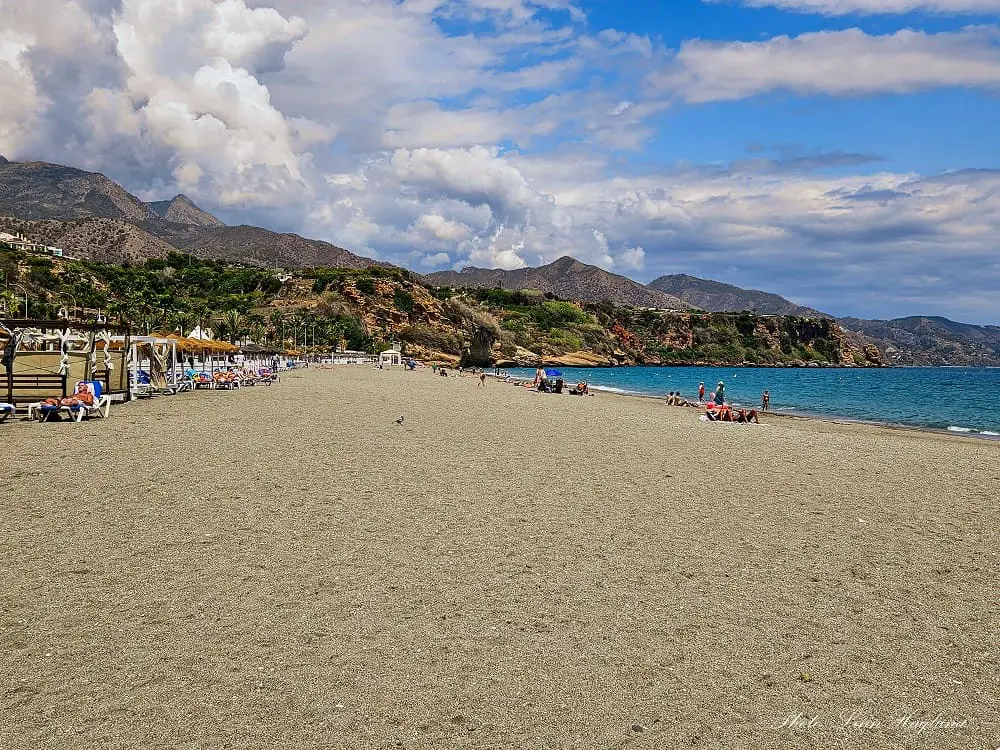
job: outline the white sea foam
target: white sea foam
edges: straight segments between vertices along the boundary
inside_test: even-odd
[[[599,386],[591,385],[589,389],[593,390],[624,395],[647,395],[636,391],[604,386]]]
[[[993,436],[1000,437],[1000,433],[993,431],[987,431],[985,430],[980,432],[981,435],[989,436]]]
[[[949,426],[947,429],[948,431],[960,433],[971,433],[976,431],[972,429],[964,427],[956,426]]]

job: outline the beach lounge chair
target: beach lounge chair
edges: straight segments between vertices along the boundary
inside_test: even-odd
[[[74,421],[81,422],[85,416],[99,416],[106,419],[110,414],[111,399],[109,395],[103,394],[103,388],[101,383],[97,381],[80,381],[74,390],[79,389],[81,385],[85,386],[94,398],[93,405],[87,405],[82,403],[71,405],[57,405],[41,404],[35,409],[39,412],[41,421],[48,421],[58,414],[65,413]]]
[[[152,397],[156,390],[152,384],[149,373],[139,369],[135,379],[131,381],[130,385],[131,389],[131,393],[134,398],[148,397]]]
[[[194,385],[195,389],[200,389],[204,388],[211,389],[215,388],[215,382],[211,375],[207,372],[203,371],[198,373],[194,377]]]
[[[241,383],[237,375],[231,372],[216,372],[213,377],[214,379],[216,389],[222,389],[233,390],[241,387]]]
[[[0,403],[0,423],[11,417],[15,415],[16,409],[12,404],[4,403]]]

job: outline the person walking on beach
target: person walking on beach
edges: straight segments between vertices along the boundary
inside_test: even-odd
[[[703,402],[705,394],[705,387],[704,382],[700,382],[698,390],[698,398],[699,402]]]
[[[769,410],[769,404],[770,398],[768,389],[763,391],[761,403],[762,407],[761,411],[765,412]]]

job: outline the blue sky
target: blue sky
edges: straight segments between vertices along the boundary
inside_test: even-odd
[[[665,273],[686,273],[773,291],[831,313],[875,318],[933,313],[971,322],[1000,324],[1000,148],[1000,0],[367,0],[39,0],[31,4],[0,0],[6,22],[0,33],[0,97],[9,104],[0,115],[0,153],[16,159],[46,159],[104,172],[147,200],[183,192],[231,223],[252,223],[316,237],[423,272],[470,265],[512,268],[543,263],[568,254],[645,282]]]

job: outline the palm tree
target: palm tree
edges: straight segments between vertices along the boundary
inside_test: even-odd
[[[237,309],[229,309],[224,312],[221,318],[221,323],[225,328],[228,333],[230,343],[235,344],[241,336],[243,332],[242,326],[243,318],[242,314]]]
[[[261,345],[264,343],[268,328],[260,321],[249,326],[249,333],[254,343]]]
[[[13,317],[18,307],[18,301],[16,296],[11,291],[4,290],[0,292],[0,315],[9,315]]]
[[[194,321],[194,315],[188,311],[175,311],[169,317],[169,325],[171,330],[178,331],[181,336],[185,336],[188,331],[192,330]]]

